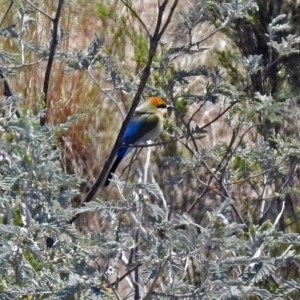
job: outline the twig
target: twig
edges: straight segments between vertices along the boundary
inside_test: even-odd
[[[280,194],[285,186],[288,184],[294,173],[295,169],[297,165],[297,159],[295,159],[292,167],[290,172],[289,173],[288,177],[281,187],[280,188],[277,193]],[[261,215],[259,220],[259,224],[262,224],[264,222],[265,218],[272,206],[273,202],[272,201],[268,207],[267,207],[266,211],[264,211],[263,215]],[[276,167],[274,165],[269,172]],[[262,201],[265,202],[265,199],[269,199],[267,198],[263,198]],[[263,194],[262,196],[264,196]]]
[[[230,204],[239,220],[241,224],[246,224],[241,214],[236,206],[234,202],[233,202]],[[225,192],[227,196],[227,199],[232,199],[232,196],[231,198],[228,190],[224,182],[224,180],[222,180],[222,184],[221,182],[222,187]]]
[[[54,19],[49,15],[40,9],[32,3],[27,0],[24,0],[24,1],[36,10],[48,18],[52,21],[55,22],[55,19]]]
[[[146,184],[148,180],[148,175],[150,163],[151,156],[151,152],[152,148],[148,148],[145,162],[144,171],[143,180],[144,184]]]
[[[122,119],[123,120],[124,120],[126,115],[125,114],[124,110],[123,110],[115,99],[108,94],[106,90],[102,88],[100,84],[96,79],[91,72],[91,67],[93,62],[93,60],[88,68],[88,73],[90,77],[93,81],[98,87],[102,93],[108,97],[114,104],[119,111],[121,115]]]
[[[0,27],[1,27],[7,15],[15,2],[15,0],[11,0],[10,4],[3,17],[0,23]]]
[[[216,121],[232,108],[234,105],[238,103],[238,101],[235,101],[233,102],[222,112],[216,117],[206,124],[199,128],[202,130],[209,126]]]
[[[263,189],[261,195],[262,203],[261,207],[261,211],[260,218],[263,218],[264,213],[265,201],[264,199],[267,185],[270,177],[271,176],[271,172],[274,170],[276,163],[278,152],[277,152],[275,156],[274,161],[272,164],[271,168],[268,170],[268,174],[267,175],[262,178],[264,178],[263,183]]]
[[[151,172],[151,181],[156,184],[157,184],[157,189],[159,190],[158,195],[158,197],[162,200],[164,209],[165,209],[165,221],[168,221],[169,219],[170,214],[167,202],[162,191],[160,187],[155,180],[154,175],[153,177],[153,172]]]
[[[133,219],[131,220],[135,223],[133,224],[140,229],[142,234],[143,234],[143,237],[147,236],[148,231],[147,233],[147,231],[139,221],[136,217],[134,213],[131,211],[129,211],[129,216]]]
[[[115,295],[117,300],[121,300],[121,298],[118,293],[114,286],[114,284],[111,284],[109,280],[107,278],[106,281],[109,286],[112,290]]]
[[[169,261],[171,259],[171,255],[167,257],[163,264],[160,263],[160,266],[159,266],[157,274],[152,283],[147,294],[144,298],[144,300],[148,300],[151,299],[151,296],[153,292],[155,286],[157,282],[160,277],[162,272],[166,265]]]
[[[131,11],[131,12],[139,22],[142,26],[146,32],[148,36],[149,39],[151,36],[151,35],[147,28],[145,24],[141,19],[134,9],[127,3],[123,0],[120,1]]]
[[[256,124],[254,124],[248,127],[245,131],[241,136],[239,141],[235,147],[232,151],[229,157],[230,160],[231,158],[241,144],[246,134],[253,128],[262,124],[258,123]],[[215,169],[217,170],[221,167],[220,163],[219,166]],[[228,165],[228,162],[227,163]]]
[[[296,169],[298,160],[295,158],[291,169],[289,173],[289,175],[286,180],[283,184],[278,191],[278,193],[279,195],[282,191],[289,183],[291,179],[294,174],[295,170]]]
[[[208,101],[209,100],[205,100],[199,107],[199,108],[195,110],[189,119],[187,124],[189,127],[195,115],[199,112],[200,112],[203,107]]]
[[[216,172],[221,168],[227,157],[227,160],[223,168],[219,181],[222,181],[223,178],[225,173],[226,168],[234,152],[232,149],[234,143],[238,135],[238,133],[239,129],[237,128],[238,129],[233,129],[232,136],[229,144],[227,148],[226,152],[221,161],[217,167],[215,172]],[[241,139],[242,141],[242,138]]]
[[[188,214],[193,210],[196,205],[204,196],[209,190],[211,190],[218,194],[220,195],[222,193],[217,193],[216,190],[217,189],[211,189],[211,182],[214,178],[218,183],[219,181],[219,180],[214,173],[214,171],[213,173],[205,162],[203,164],[206,169],[208,170],[211,175],[207,183],[206,185],[205,183],[205,188],[204,190],[199,197],[195,199],[195,200],[187,211]],[[257,124],[253,124],[255,125],[250,126],[243,134],[240,140],[240,141],[233,151],[234,153],[240,144],[243,138],[247,133],[247,132],[255,126],[259,125]],[[208,124],[210,124],[213,122],[210,122],[208,123],[202,127],[202,129],[208,126]],[[221,114],[222,115],[229,109],[225,109]],[[221,165],[219,163],[218,169]],[[239,215],[237,211],[236,210],[237,215]],[[221,115],[217,116],[220,117],[220,116]]]
[[[125,169],[129,168],[128,169],[128,170],[125,178],[126,182],[127,185],[127,181],[130,176],[131,167],[133,162],[136,161],[139,156],[140,152],[141,154],[142,149],[135,149],[135,150],[132,156],[128,165],[123,169],[121,175],[119,176],[122,176],[125,171]]]
[[[214,177],[211,175],[208,181],[204,190],[199,197],[195,199],[195,200],[187,211],[187,215],[188,213],[189,215],[199,201],[203,198],[206,193],[210,190],[210,186],[211,182],[212,181]]]
[[[230,195],[227,188],[226,187],[221,176],[220,179],[218,179],[214,172],[210,169],[208,165],[204,162],[203,164],[208,171],[214,178],[219,183],[226,195],[222,197],[225,199],[231,199]],[[231,203],[231,206],[235,212],[239,219],[242,224],[246,224],[245,223],[241,215],[236,207],[234,203]]]
[[[199,178],[198,174],[196,174],[196,177],[199,182],[200,183],[206,188],[211,191],[213,192],[221,197],[226,198],[226,196],[219,191],[219,185],[217,186],[218,185],[213,186],[206,183]],[[189,214],[189,211],[188,212]]]
[[[166,30],[170,22],[174,12],[177,6],[178,2],[178,0],[175,0],[171,8],[167,19],[162,29],[159,34],[159,41]],[[168,1],[167,0],[162,4],[161,8],[162,7],[165,5],[167,5]]]
[[[50,76],[54,59],[56,48],[58,44],[58,27],[64,1],[65,0],[59,0],[56,14],[55,19],[50,18],[53,22],[52,38],[51,43],[49,57],[46,69],[44,83],[43,89],[44,97],[44,105],[47,110],[47,100],[49,85],[50,80]],[[45,125],[46,117],[46,111],[44,115],[43,113],[40,118],[40,122],[41,126]]]
[[[235,101],[231,103],[223,112],[219,113],[217,117],[216,117],[212,120],[206,124],[201,127],[200,126],[200,130],[203,130],[209,126],[213,123],[215,122],[231,109],[234,105],[238,103],[238,101]],[[196,143],[195,139],[192,134],[190,128],[190,119],[187,124],[184,121],[180,114],[178,115],[182,123],[185,127],[187,130],[188,135],[191,139],[193,144],[196,151],[198,151],[198,147]],[[175,110],[174,108],[175,112],[176,112],[176,107]]]
[[[193,155],[195,153],[189,148],[187,144],[188,144],[188,138],[191,138],[192,143],[196,152],[198,151],[198,147],[195,139],[191,131],[191,129],[188,123],[186,123],[184,119],[180,113],[179,113],[177,108],[175,104],[175,101],[171,95],[171,98],[173,105],[173,109],[176,115],[179,119],[182,124],[183,124],[187,131],[187,141],[186,146],[190,151]]]
[[[281,211],[280,212],[277,216],[272,227],[272,230],[275,230],[276,226],[278,223],[283,214],[285,207],[285,200],[283,200],[282,205]]]
[[[131,268],[125,273],[120,277],[112,283],[110,284],[114,286],[116,284],[120,282],[133,272],[138,268],[143,265],[141,264],[143,263],[140,263],[136,265]]]
[[[34,64],[38,64],[40,63],[46,59],[45,57],[42,58],[36,61],[29,63],[23,63],[19,65],[11,66],[4,66],[8,69],[15,69],[13,70],[20,68],[31,66],[36,65]]]
[[[161,5],[157,4],[159,5],[159,9],[158,16],[154,32],[153,36],[151,36],[150,41],[150,52],[153,52],[156,47],[158,46],[159,38],[159,33],[160,31],[163,14],[169,0],[165,0],[163,4]]]
[[[249,176],[246,178],[241,179],[236,181],[230,182],[226,185],[232,185],[241,184],[247,182],[251,179],[264,175],[264,174],[268,171],[267,170],[260,172],[260,173]]]
[[[286,279],[273,271],[269,272],[275,277],[282,281],[284,284],[294,289],[296,289],[300,291],[300,284],[299,286],[296,282],[292,282]]]
[[[6,77],[4,71],[0,69],[0,76],[3,80],[4,88],[4,96],[8,97],[13,96],[13,93]],[[15,113],[18,118],[22,117],[21,116],[21,115],[17,109],[15,109]]]
[[[134,300],[140,300],[139,280],[139,268],[136,268],[134,271],[134,278],[133,282],[134,292]],[[138,248],[139,236],[139,231],[140,230],[136,229],[135,236],[135,243],[136,245],[134,249],[133,248],[134,254],[135,261],[137,261]]]
[[[228,17],[220,27],[216,29],[207,36],[199,41],[196,42],[192,44],[190,44],[190,47],[195,46],[199,47],[199,45],[214,35],[218,32],[225,28],[231,23],[232,19],[233,18]]]
[[[165,298],[174,299],[194,299],[192,298],[198,299],[202,299],[200,298],[195,298],[195,296],[199,295],[200,291],[201,290],[197,289],[196,290],[190,293],[182,294],[171,294],[165,293],[151,292],[152,295],[158,297],[157,299]]]

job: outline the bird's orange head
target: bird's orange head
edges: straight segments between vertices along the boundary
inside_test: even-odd
[[[159,110],[165,110],[166,112],[167,105],[166,101],[164,99],[157,97],[149,97],[146,101],[137,108],[136,112],[139,113],[155,113]]]
[[[146,102],[148,102],[152,105],[157,107],[155,108],[167,108],[167,104],[165,100],[161,98],[157,97],[152,97],[148,98]]]

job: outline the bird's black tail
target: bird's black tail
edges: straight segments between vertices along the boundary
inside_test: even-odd
[[[105,186],[108,186],[110,182],[110,180],[112,177],[112,172],[113,174],[121,161],[123,157],[117,157],[108,174],[105,184]]]

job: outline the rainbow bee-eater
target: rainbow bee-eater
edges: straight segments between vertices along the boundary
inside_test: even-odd
[[[137,108],[132,118],[125,131],[124,135],[122,139],[122,147],[118,151],[117,156],[108,174],[105,184],[106,187],[109,183],[111,178],[116,169],[125,156],[131,151],[133,147],[128,147],[131,146],[142,144],[150,140],[154,140],[158,138],[163,131],[163,127],[164,117],[167,112],[167,105],[166,101],[158,97],[150,97],[142,104]]]

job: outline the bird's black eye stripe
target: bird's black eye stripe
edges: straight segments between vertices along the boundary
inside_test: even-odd
[[[158,104],[158,108],[164,108],[168,107],[164,104],[160,104],[159,106]]]

